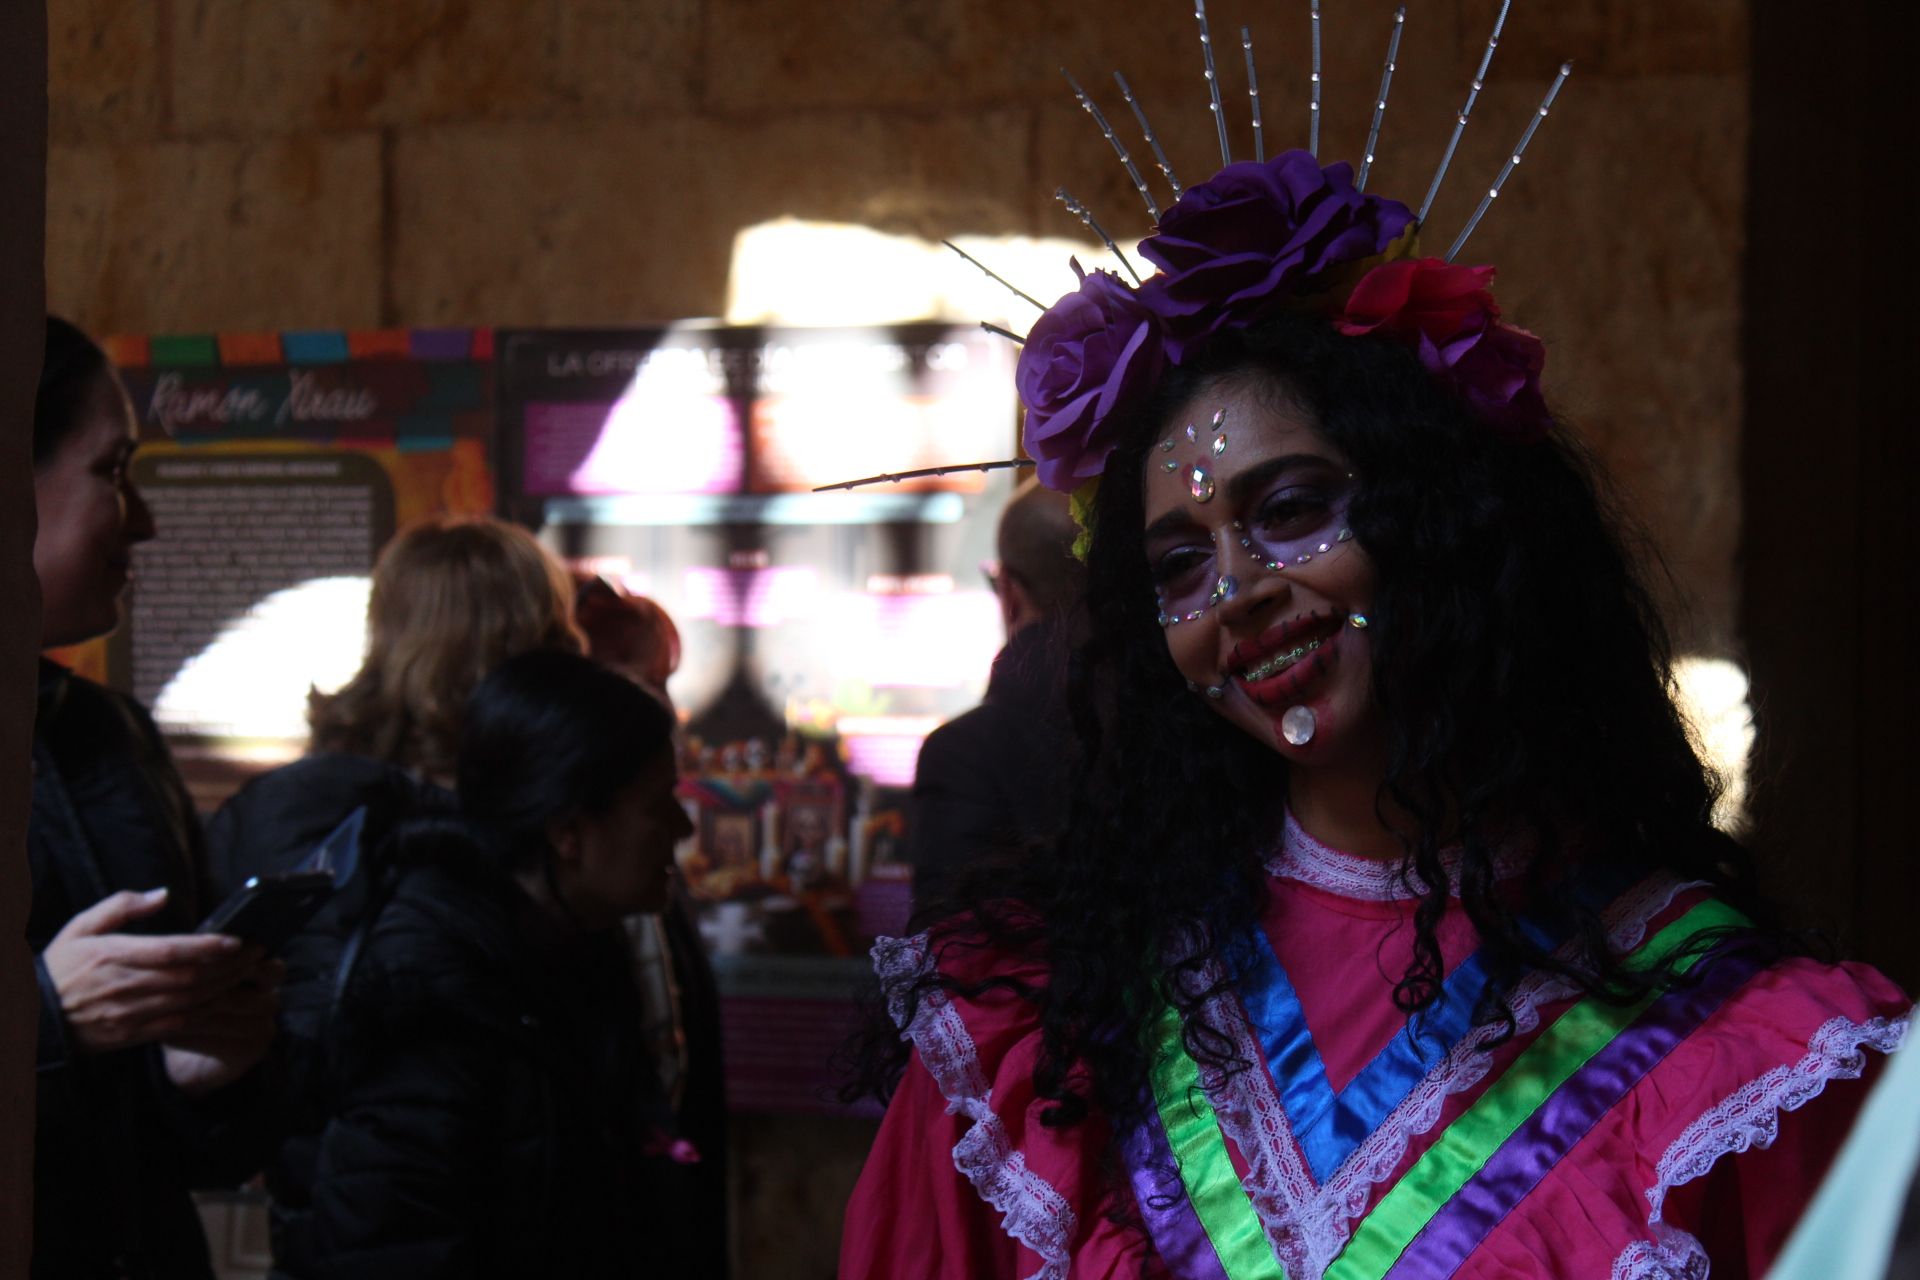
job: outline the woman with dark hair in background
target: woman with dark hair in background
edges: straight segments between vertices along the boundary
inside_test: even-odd
[[[643,1044],[640,1007],[618,925],[629,913],[660,910],[669,889],[675,845],[690,829],[676,796],[671,717],[639,687],[579,656],[541,651],[511,659],[479,685],[468,705],[456,765],[459,813],[402,827],[393,856],[398,878],[353,945],[328,1043],[330,1115],[320,1141],[310,1208],[286,1235],[276,1264],[291,1275],[352,1277],[704,1275],[687,1234],[685,1165],[699,1156],[669,1132],[669,1111]]]
[[[1162,271],[1137,287],[1097,271],[1035,323],[1019,357],[1027,443],[1043,483],[1072,492],[1089,533],[1090,639],[1077,656],[1073,699],[1085,755],[1066,833],[1049,853],[965,882],[932,933],[875,947],[893,1023],[874,1039],[868,1081],[892,1101],[847,1216],[845,1277],[1431,1277],[1760,1275],[1860,1105],[1862,1073],[1902,1039],[1908,1000],[1876,971],[1800,958],[1752,899],[1745,852],[1711,823],[1717,790],[1670,698],[1669,643],[1587,455],[1540,399],[1541,343],[1503,322],[1487,288],[1493,270],[1413,257],[1415,218],[1405,206],[1356,189],[1350,169],[1295,150],[1188,187],[1141,249]]]
[[[28,929],[42,996],[37,1077],[33,1274],[37,1277],[208,1277],[212,1266],[189,1186],[235,1185],[257,1166],[252,1127],[244,1122],[257,1088],[230,1088],[262,1058],[272,1037],[277,965],[233,938],[191,933],[209,905],[198,817],[153,721],[138,704],[43,659],[40,665],[29,847],[33,896]],[[114,631],[135,545],[154,536],[153,519],[127,475],[137,436],[131,406],[106,355],[72,324],[49,316],[32,439],[38,521],[33,560],[43,599],[42,647],[73,645]]]
[[[372,574],[366,654],[359,671],[338,691],[310,696],[311,754],[254,780],[226,802],[208,826],[209,860],[216,883],[229,892],[250,877],[292,870],[354,809],[365,806],[364,864],[396,824],[424,808],[448,805],[467,700],[483,676],[508,657],[536,650],[580,651],[582,640],[572,621],[570,584],[562,566],[525,529],[494,519],[442,517],[420,521],[400,531],[382,551]],[[323,1039],[336,995],[336,975],[345,941],[364,917],[380,877],[378,867],[347,865],[333,898],[284,949],[287,967],[273,1080],[277,1126],[266,1167],[276,1257],[288,1245],[280,1237],[307,1207],[319,1128],[325,1119]]]
[[[711,1244],[699,1275],[724,1275],[728,1227],[726,1167],[727,1121],[718,986],[700,935],[694,905],[684,885],[676,877],[666,903],[657,912],[635,913],[624,922],[646,1013],[649,1045],[672,1104],[679,1131],[704,1153],[698,1167],[687,1171],[694,1190],[688,1236]],[[592,659],[630,679],[671,713],[675,710],[666,686],[681,658],[679,631],[660,604],[596,575],[578,584],[574,613]]]

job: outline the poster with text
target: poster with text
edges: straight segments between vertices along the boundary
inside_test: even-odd
[[[495,503],[489,456],[493,415],[490,330],[455,330],[239,334],[109,339],[105,344],[129,393],[142,441],[130,474],[154,515],[157,537],[136,549],[124,625],[106,642],[66,655],[80,671],[125,689],[153,711],[201,805],[210,808],[250,774],[293,758],[305,748],[307,694],[343,684],[361,662],[369,575],[375,557],[396,528],[431,514],[488,514]]]

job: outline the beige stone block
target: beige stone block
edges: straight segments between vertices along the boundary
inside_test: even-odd
[[[1677,0],[1652,5],[1640,0],[1559,0],[1551,6],[1516,8],[1503,36],[1495,65],[1537,70],[1572,58],[1580,75],[1624,78],[1645,75],[1742,74],[1748,63],[1748,5],[1730,0]],[[1491,24],[1493,0],[1474,0],[1473,7],[1485,7],[1483,26]],[[1484,41],[1484,32],[1467,38]]]
[[[47,266],[49,304],[95,331],[140,333],[373,326],[381,321],[380,160],[377,136],[358,134],[284,138],[263,143],[212,141],[106,146],[55,146],[49,159]]]
[[[697,69],[698,0],[556,0],[546,5],[504,0],[177,0],[172,27],[174,118],[186,133],[246,133],[515,118],[648,109],[687,101]]]
[[[784,1280],[830,1280],[836,1273],[845,1207],[879,1128],[875,1121],[839,1117],[742,1115],[730,1118],[730,1193],[736,1249],[734,1273],[743,1277],[780,1277]]]
[[[47,7],[48,41],[48,129],[51,140],[63,142],[158,136],[162,130],[162,78],[159,0],[51,0]]]
[[[700,0],[554,0],[551,32],[544,49],[547,98],[560,109],[606,114],[689,110],[700,92],[703,5]]]
[[[1182,3],[1134,5],[1121,9],[1086,4],[1035,4],[1027,0],[859,0],[827,6],[798,0],[709,0],[704,82],[709,105],[723,111],[812,106],[913,106],[931,109],[1071,97],[1059,70],[1064,66],[1089,85],[1119,69],[1143,87],[1164,87],[1171,76],[1188,76],[1201,87],[1199,46],[1191,7]]]
[[[1019,113],[983,113],[943,122],[853,113],[817,113],[780,119],[722,121],[666,116],[651,122],[475,126],[424,131],[402,137],[395,152],[394,303],[399,324],[622,324],[716,315],[724,310],[733,237],[741,229],[780,217],[847,222],[928,236],[1020,228],[1025,181],[1024,121]]]
[[[1499,295],[1513,321],[1538,330],[1549,343],[1547,387],[1551,400],[1596,447],[1673,570],[1679,598],[1696,602],[1681,628],[1684,640],[1724,649],[1734,634],[1737,579],[1733,568],[1740,521],[1737,459],[1743,418],[1740,339],[1741,261],[1744,244],[1747,85],[1737,76],[1589,81],[1550,118],[1509,196],[1502,197],[1464,258],[1501,264]],[[1483,144],[1473,163],[1482,169],[1500,158]]]

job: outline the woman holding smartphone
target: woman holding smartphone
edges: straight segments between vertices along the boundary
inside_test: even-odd
[[[188,795],[152,720],[138,704],[43,658],[39,674],[29,849],[33,896],[28,929],[41,995],[37,1082],[33,1275],[37,1277],[211,1277],[207,1246],[187,1188],[236,1182],[251,1171],[252,1126],[242,1122],[250,1091],[231,1088],[262,1058],[271,1039],[279,967],[259,951],[225,935],[191,933],[206,907],[200,827]],[[50,650],[114,631],[136,544],[154,536],[153,518],[127,476],[136,436],[132,408],[105,353],[75,326],[50,316],[34,421],[33,464],[38,521],[33,558],[43,600],[42,646]]]

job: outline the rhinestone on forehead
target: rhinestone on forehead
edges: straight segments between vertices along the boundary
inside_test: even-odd
[[[1215,493],[1215,485],[1211,474],[1203,467],[1196,465],[1189,472],[1189,484],[1190,492],[1195,501],[1202,503],[1210,502]]]
[[[1215,437],[1211,447],[1212,454],[1217,457],[1223,454],[1227,446],[1227,439],[1226,435],[1222,434]]]

